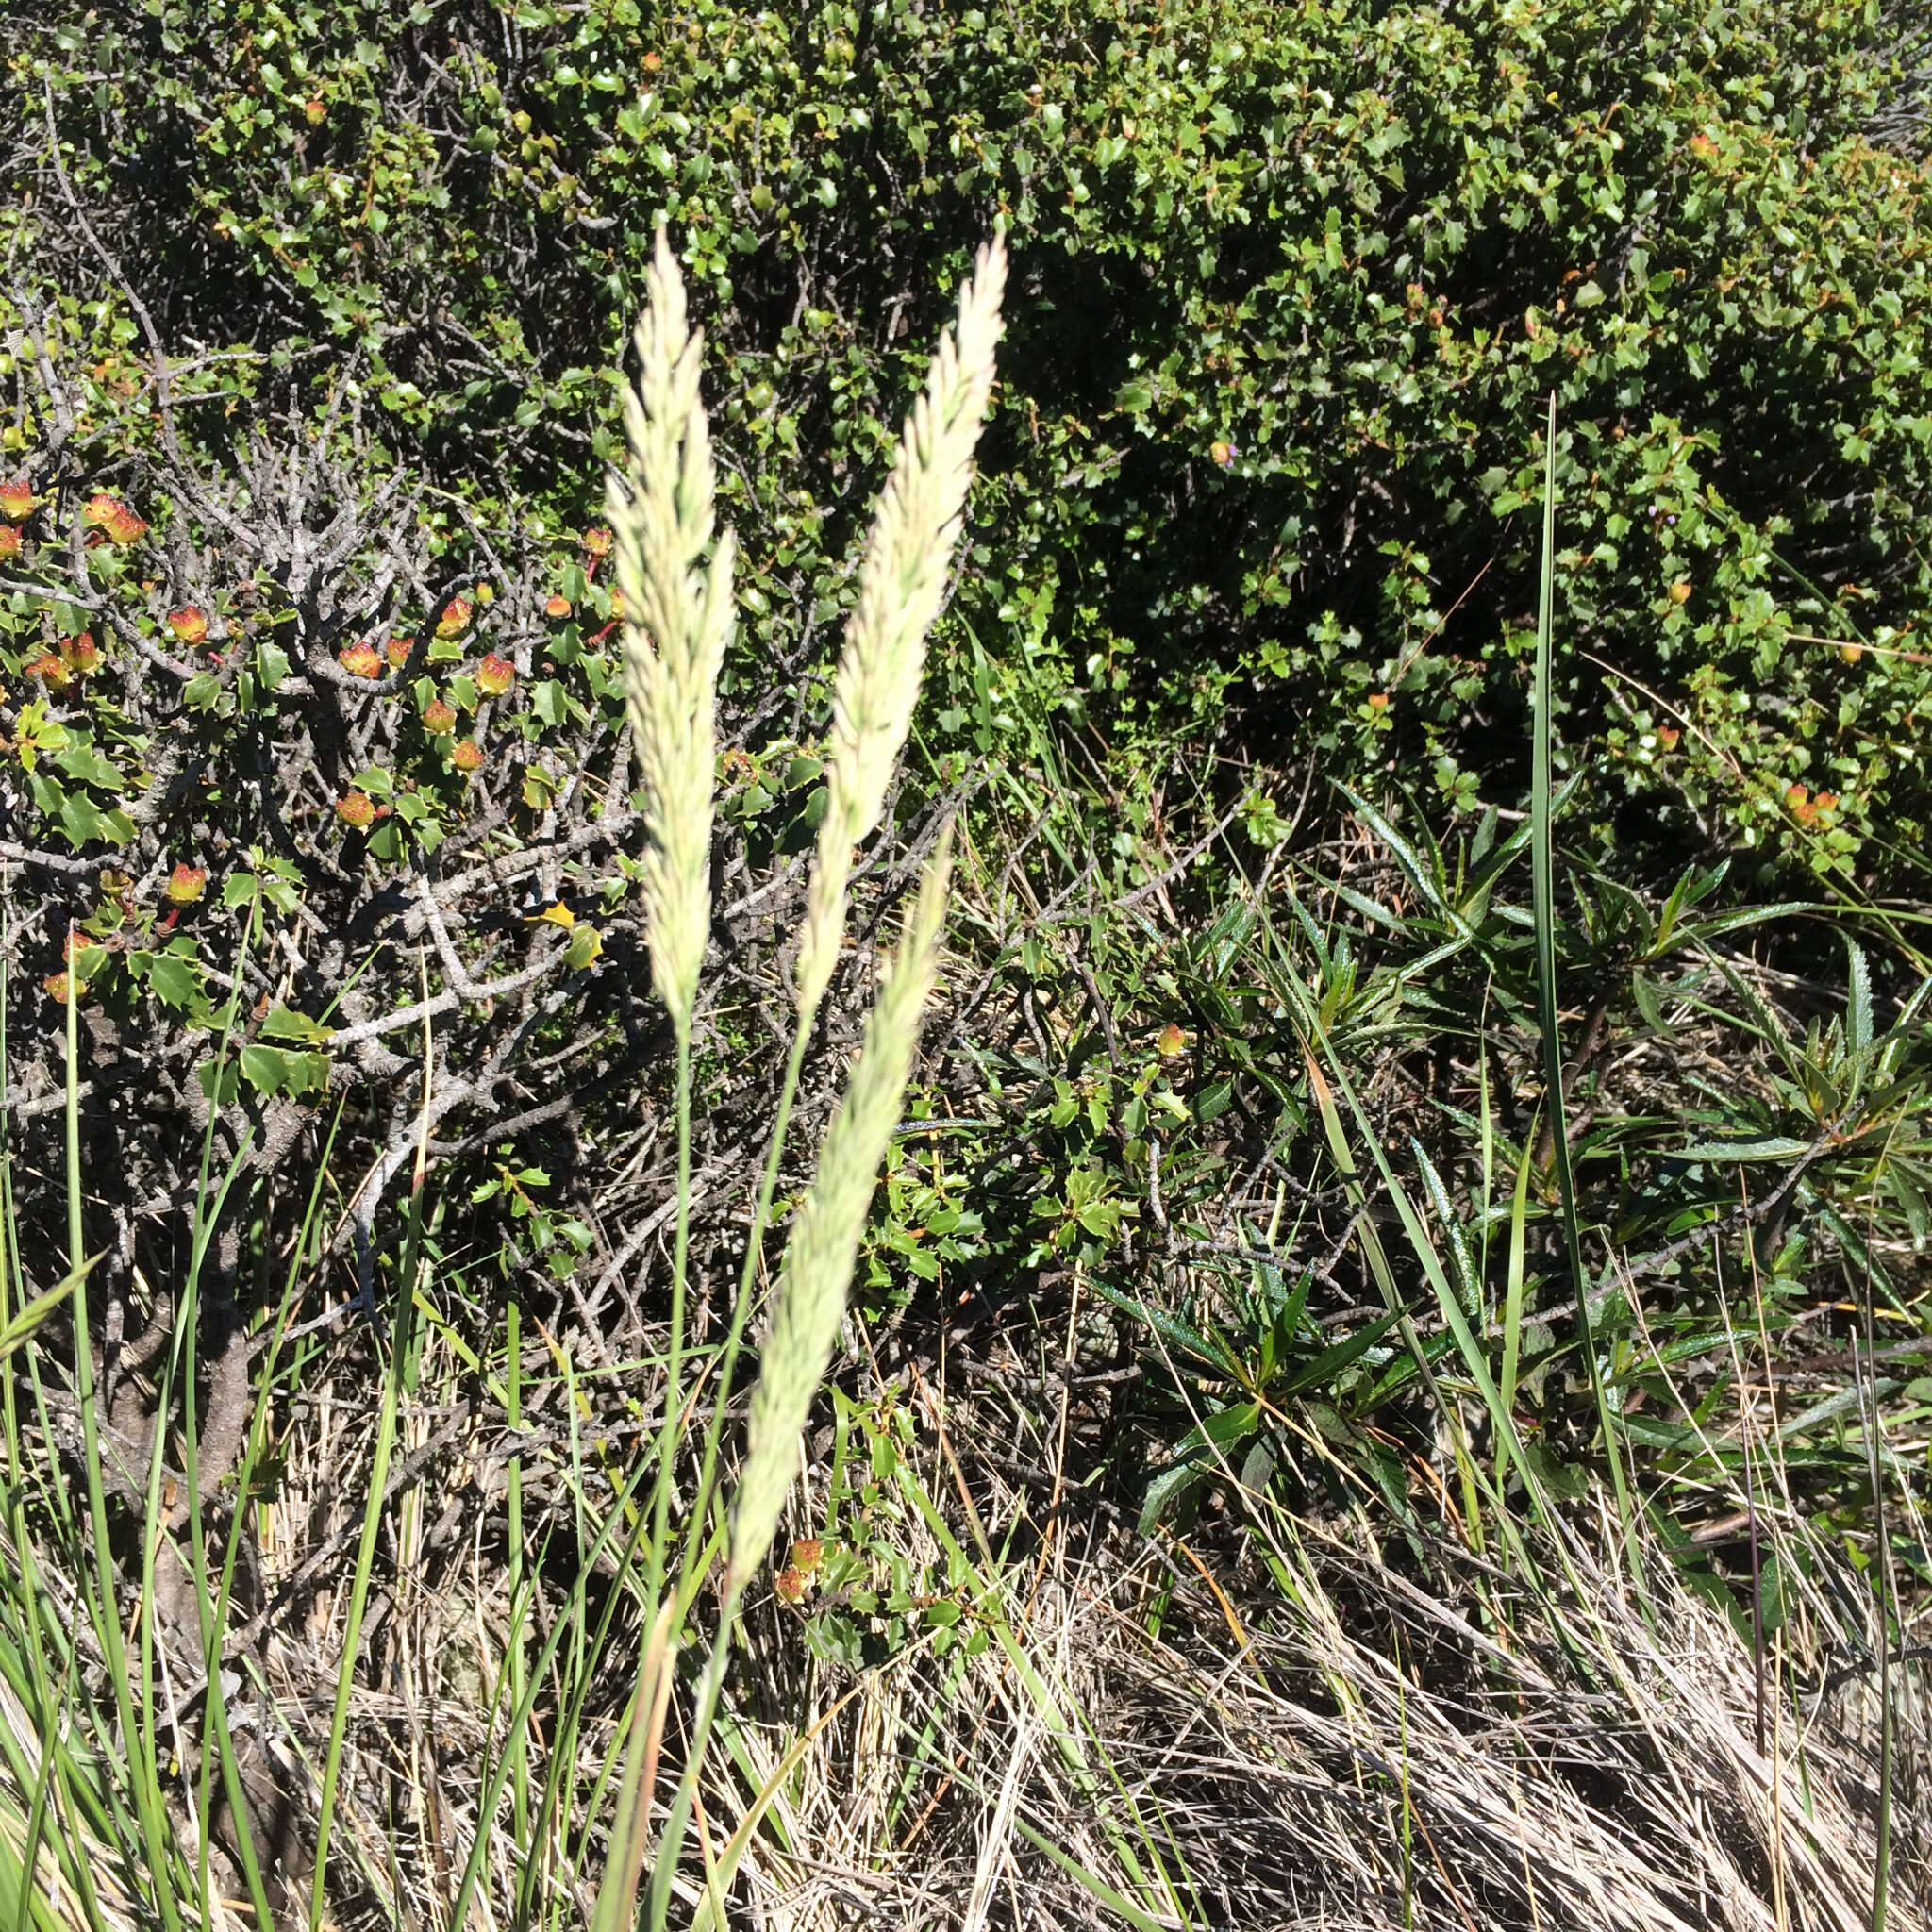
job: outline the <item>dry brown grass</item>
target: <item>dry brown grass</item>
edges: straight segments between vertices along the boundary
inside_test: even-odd
[[[1831,1660],[1808,1633],[1840,1622],[1843,1602],[1822,1546],[1792,1618],[1767,1753],[1755,1748],[1753,1657],[1729,1623],[1652,1547],[1650,1617],[1609,1560],[1613,1526],[1585,1507],[1573,1523],[1569,1558],[1581,1591],[1545,1599],[1465,1548],[1378,1542],[1367,1517],[1238,1523],[1211,1515],[1188,1540],[1145,1541],[1091,1504],[1059,1512],[974,1452],[971,1397],[951,1399],[942,1448],[927,1391],[907,1466],[970,1562],[994,1640],[970,1663],[917,1637],[886,1664],[856,1674],[812,1658],[796,1612],[767,1598],[751,1606],[749,1648],[704,1778],[702,1827],[719,1851],[771,1786],[733,1890],[735,1924],[806,1932],[861,1925],[1022,1932],[1124,1923],[1083,1881],[1037,1849],[1042,1839],[1156,1924],[1225,1928],[1384,1927],[1862,1932],[1869,1919],[1877,1769],[1854,1677],[1802,1715]],[[386,1543],[395,1580],[373,1604],[342,1784],[344,1923],[442,1929],[473,1833],[482,1753],[502,1746],[501,1446],[440,1401],[460,1366],[440,1340],[425,1351],[421,1400],[407,1420]],[[263,1604],[294,1584],[250,1650],[267,1691],[250,1703],[263,1757],[298,1817],[309,1808],[342,1625],[331,1561],[358,1519],[341,1480],[368,1426],[366,1395],[343,1379],[318,1390],[284,1439],[286,1479],[264,1548]],[[1906,1698],[1893,1810],[1893,1928],[1923,1927],[1932,1826],[1926,1735]],[[526,1858],[547,1860],[546,1902],[568,1925],[587,1911],[597,1868],[570,1869],[574,1846],[520,1844],[507,1805],[491,1819],[485,1924],[500,1925]],[[621,1641],[579,1740],[579,1778],[594,1778],[614,1741],[632,1657]],[[912,1570],[948,1560],[934,1522],[907,1509],[894,1544]],[[594,1430],[577,1447],[590,1489],[608,1494]],[[560,1473],[571,1458],[563,1443],[528,1458]],[[800,1533],[814,1523],[809,1492],[793,1506]],[[533,1755],[548,1749],[547,1718],[529,1732]]]

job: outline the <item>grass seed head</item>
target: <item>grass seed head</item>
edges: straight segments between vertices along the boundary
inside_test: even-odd
[[[687,327],[684,286],[661,227],[647,282],[646,309],[634,333],[640,375],[624,400],[630,458],[625,472],[608,478],[608,503],[625,615],[625,667],[628,704],[643,778],[646,845],[641,863],[655,985],[681,1035],[688,1037],[709,925],[716,685],[732,624],[730,584],[735,543],[728,530],[718,542],[707,572],[697,565],[713,534],[714,471],[699,385],[702,337]]]
[[[729,1579],[740,1589],[757,1573],[770,1545],[796,1462],[798,1438],[832,1354],[874,1187],[910,1074],[922,1012],[934,984],[950,868],[949,836],[926,869],[901,945],[885,974],[843,1101],[825,1133],[814,1184],[793,1224],[780,1271],[770,1328],[761,1351],[762,1371],[750,1406],[748,1448],[733,1521]]]
[[[810,1016],[829,981],[842,935],[853,849],[877,824],[895,764],[910,726],[924,667],[925,636],[941,607],[962,521],[974,451],[992,383],[1007,266],[1004,242],[997,237],[982,250],[961,296],[955,329],[941,340],[924,391],[907,419],[894,468],[877,507],[860,573],[859,591],[837,675],[827,772],[827,808],[821,824],[797,970],[800,1015]]]

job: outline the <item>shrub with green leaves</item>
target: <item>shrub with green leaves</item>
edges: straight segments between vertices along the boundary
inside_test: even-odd
[[[686,5],[326,7],[219,0],[209,14],[14,18],[8,98],[28,132],[14,167],[25,250],[78,297],[106,288],[101,252],[64,216],[39,133],[44,82],[75,191],[171,342],[254,352],[204,378],[262,397],[351,398],[489,530],[541,504],[551,538],[588,516],[613,432],[607,374],[661,211],[727,325],[713,345],[725,511],[745,540],[739,679],[758,744],[811,733],[865,486],[949,283],[992,209],[1009,217],[1023,306],[991,444],[975,575],[945,632],[935,712],[943,741],[980,751],[1012,747],[1018,712],[1095,723],[1118,746],[1180,724],[1274,758],[1307,749],[1341,777],[1394,770],[1462,806],[1519,790],[1532,539],[1524,430],[1554,388],[1563,426],[1563,630],[1582,643],[1557,694],[1568,739],[1602,749],[1593,807],[1626,842],[1751,847],[1837,875],[1875,869],[1921,823],[1913,728],[1929,691],[1913,642],[1928,573],[1927,233],[1909,16],[1838,0],[1800,16],[1774,0],[1726,9],[1582,0],[1553,8],[1112,6],[1091,10]],[[477,539],[441,498],[437,514],[467,557]]]

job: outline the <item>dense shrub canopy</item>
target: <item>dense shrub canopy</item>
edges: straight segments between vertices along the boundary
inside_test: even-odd
[[[517,522],[562,563],[610,449],[609,383],[656,215],[669,215],[711,317],[712,372],[751,555],[744,644],[763,730],[809,728],[815,710],[771,705],[770,670],[808,671],[845,589],[853,524],[962,253],[996,212],[1010,222],[1021,281],[1001,423],[979,501],[979,566],[959,601],[943,733],[999,744],[1003,704],[1091,718],[1110,741],[1180,719],[1275,761],[1312,744],[1337,777],[1392,767],[1467,804],[1515,789],[1533,521],[1521,512],[1542,396],[1557,392],[1563,457],[1568,735],[1612,747],[1608,771],[1691,844],[1764,846],[1843,874],[1914,838],[1921,806],[1911,728],[1926,680],[1909,656],[1843,658],[1836,644],[1909,640],[1927,569],[1926,227],[1902,28],[1856,5],[1449,7],[1054,8],[427,6],[410,11],[224,0],[208,9],[103,8],[84,31],[11,25],[24,229],[13,273],[58,275],[92,355],[143,348],[45,153],[44,92],[78,197],[173,352],[253,350],[200,378],[260,409],[359,404],[394,458],[460,500],[425,503],[429,527],[475,564],[475,535]],[[975,681],[972,637],[998,668]]]
[[[623,346],[656,220],[667,218],[698,293],[728,516],[744,538],[726,810],[753,870],[798,846],[821,805],[813,750],[860,516],[969,246],[997,219],[1013,238],[1011,324],[965,571],[941,637],[907,825],[957,777],[1063,756],[1106,769],[1082,832],[1112,887],[1141,891],[1174,810],[1239,806],[1259,853],[1316,776],[1450,817],[1523,799],[1540,416],[1554,393],[1559,428],[1558,716],[1598,864],[1641,882],[1734,853],[1841,894],[1885,891],[1924,829],[1918,727],[1932,689],[1915,625],[1932,576],[1923,47],[1864,5],[1371,6],[1038,8],[431,5],[152,4],[72,17],[14,10],[5,24],[8,546],[0,627],[11,960],[58,986],[74,921],[103,1149],[131,1179],[122,1230],[178,1190],[178,1124],[245,1102],[258,1172],[317,1143],[320,1096],[348,1091],[375,1174],[347,1219],[364,1231],[411,1148],[423,1011],[435,1025],[436,1147],[478,1162],[476,1189],[526,1217],[561,1274],[604,1236],[520,1179],[519,1132],[573,1134],[662,1058],[637,966],[631,789],[599,503]],[[209,1087],[208,1032],[235,970],[226,911],[263,915],[242,978],[248,1046],[233,1094]],[[23,1119],[56,1117],[57,1006],[15,1022]],[[767,926],[732,927],[726,960],[759,987],[783,908],[744,876]],[[738,1063],[729,1028],[717,1035],[719,1096]]]

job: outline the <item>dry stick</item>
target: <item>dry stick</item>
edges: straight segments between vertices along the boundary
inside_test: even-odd
[[[1765,1307],[1765,1296],[1755,1235],[1746,1232],[1745,1252],[1751,1268],[1755,1311],[1762,1360],[1769,1418],[1765,1437],[1786,1518],[1795,1512],[1781,1437],[1777,1385],[1774,1370]],[[1784,1925],[1783,1887],[1782,1791],[1777,1770],[1779,1730],[1785,1690],[1785,1663],[1782,1635],[1788,1613],[1781,1615],[1771,1668],[1774,1789],[1778,1792],[1778,1807],[1774,1815],[1775,1832],[1774,1882],[1777,1897],[1781,1932]],[[1740,1167],[1740,1208],[1749,1216],[1748,1175],[1741,1163]],[[1788,1570],[1780,1561],[1780,1609],[1785,1610],[1783,1579]]]
[[[1748,1393],[1723,1285],[1721,1246],[1713,1240],[1713,1262],[1721,1313],[1731,1356],[1739,1403],[1739,1437],[1751,1563],[1753,1654],[1755,1698],[1755,1740],[1760,1758],[1766,1750],[1764,1640],[1760,1536],[1754,1480]]]
[[[1893,1741],[1890,1689],[1890,1549],[1881,1486],[1876,1369],[1871,1370],[1870,1407],[1867,1411],[1867,1378],[1854,1336],[1854,1373],[1859,1397],[1860,1421],[1864,1425],[1877,1548],[1874,1567],[1878,1599],[1878,1671],[1880,1719],[1879,1788],[1871,1916],[1871,1932],[1884,1932],[1888,1903],[1892,1753]],[[1866,1352],[1872,1341],[1872,1291],[1869,1218],[1865,1286]]]
[[[1784,1795],[1782,1763],[1782,1690],[1784,1661],[1783,1628],[1781,1624],[1775,1639],[1775,1675],[1781,1691],[1773,1708],[1772,1766],[1773,1890],[1774,1914],[1778,1932],[1788,1932],[1789,1924],[1786,1897],[1784,1835]]]

